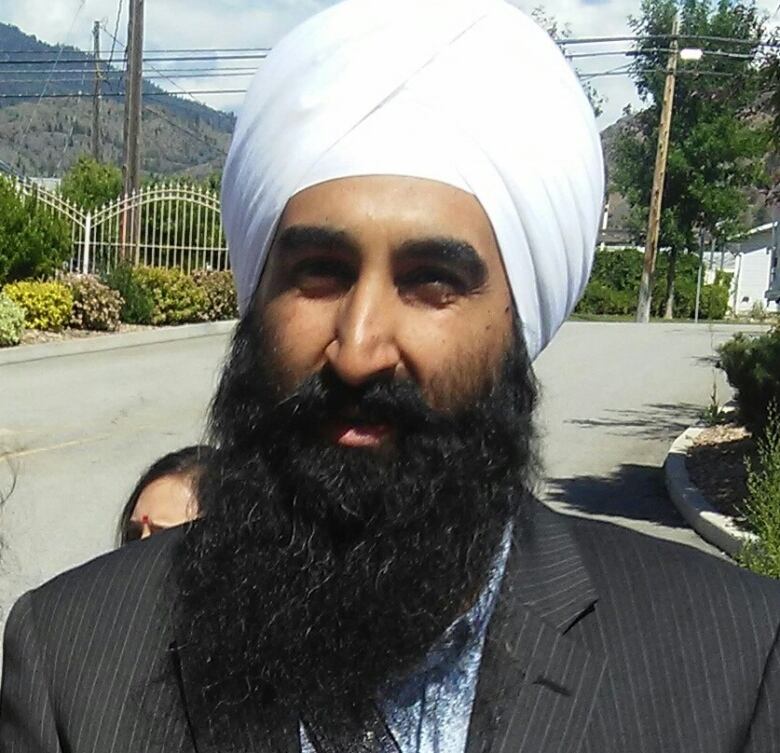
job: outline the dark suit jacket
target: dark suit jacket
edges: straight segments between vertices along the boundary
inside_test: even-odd
[[[559,516],[544,510],[537,514],[532,537],[515,542],[486,642],[466,753],[780,753],[780,656],[776,645],[780,611],[779,585],[692,549],[646,537],[610,525]],[[187,715],[192,708],[186,649],[178,648],[170,621],[171,593],[164,586],[178,532],[163,534],[90,562],[23,596],[12,611],[6,629],[0,727],[1,753],[142,753],[153,750],[217,753],[202,725]],[[297,722],[268,736],[237,720],[234,737],[238,751],[297,753]]]

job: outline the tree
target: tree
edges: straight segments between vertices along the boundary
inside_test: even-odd
[[[700,63],[678,65],[659,244],[669,254],[663,314],[671,319],[674,309],[674,284],[678,254],[697,249],[700,229],[721,240],[742,229],[742,220],[749,202],[747,189],[766,186],[767,178],[764,167],[769,131],[755,116],[754,110],[760,94],[760,77],[755,61],[763,34],[763,18],[752,0],[684,0],[680,5],[674,0],[642,0],[641,15],[628,21],[638,38],[632,74],[640,95],[650,106],[636,114],[616,139],[613,186],[626,196],[632,208],[631,222],[637,242],[643,238],[646,228],[669,46],[668,39],[675,13],[680,12],[680,47],[697,47],[705,50]],[[701,37],[714,37],[741,40],[736,42],[709,41]]]
[[[61,195],[87,210],[94,210],[115,199],[122,193],[123,187],[122,173],[119,167],[112,164],[101,163],[88,156],[81,156],[63,177],[60,189]]]

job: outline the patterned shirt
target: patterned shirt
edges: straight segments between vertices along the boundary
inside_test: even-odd
[[[453,623],[437,642],[417,670],[393,687],[382,701],[380,707],[395,744],[382,753],[464,753],[486,633],[497,599],[510,547],[511,532],[508,528],[499,552],[493,564],[488,581],[472,608]],[[316,753],[302,725],[301,730],[302,753]]]

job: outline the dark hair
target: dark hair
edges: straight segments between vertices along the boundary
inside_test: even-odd
[[[201,470],[213,455],[213,448],[207,445],[193,445],[167,454],[155,461],[141,476],[124,506],[120,515],[117,532],[117,541],[120,546],[128,543],[131,518],[139,498],[146,487],[158,479],[171,475],[186,475],[196,473]]]

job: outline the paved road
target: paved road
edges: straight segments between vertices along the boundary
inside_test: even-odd
[[[118,510],[144,467],[165,452],[199,440],[204,414],[227,343],[226,335],[215,336],[0,366],[0,448],[11,453],[17,484],[0,517],[0,534],[5,542],[0,569],[0,620],[20,592],[111,548]],[[713,380],[712,349],[736,331],[729,326],[655,325],[569,323],[536,364],[545,395],[541,413],[548,480],[546,495],[552,504],[569,512],[594,514],[654,534],[704,546],[682,523],[665,496],[660,466],[670,442],[707,404]],[[8,489],[10,473],[7,467],[0,470],[0,489]],[[728,394],[719,378],[719,395]]]
[[[544,434],[544,456],[547,480],[544,496],[553,507],[567,513],[584,514],[628,526],[648,534],[666,538],[714,552],[684,522],[667,497],[661,468],[672,439],[697,420],[702,410],[709,404],[714,383],[721,403],[731,398],[731,391],[721,371],[715,368],[715,348],[740,330],[732,325],[654,324],[569,322],[536,364],[543,391],[541,423]]]

